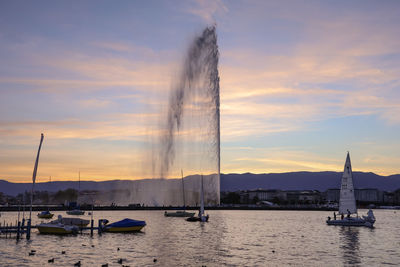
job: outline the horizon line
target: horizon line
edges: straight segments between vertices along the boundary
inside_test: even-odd
[[[245,174],[262,175],[279,174],[298,173],[322,173],[326,172],[343,173],[342,171],[292,171],[288,172],[280,172],[260,173],[244,172],[240,173],[238,172],[224,173],[220,173],[220,175],[229,175],[236,174],[241,175]],[[168,180],[181,179],[179,176],[174,178],[149,178],[127,179],[122,179],[114,178],[116,179],[98,180],[95,179],[91,180],[80,180],[80,182],[98,182],[117,181],[129,181],[152,180],[161,180],[163,179]],[[388,177],[398,175],[400,175],[400,173],[397,173],[386,175],[379,174],[371,171],[353,171],[353,173],[370,173],[379,176],[384,177]],[[41,184],[45,183],[62,182],[79,182],[74,180],[50,180],[52,181],[35,182],[36,184],[41,183]],[[11,183],[19,184],[26,183],[33,183],[30,181],[11,181],[4,178],[0,178],[0,181],[5,181]],[[200,174],[194,174],[183,177],[186,178],[193,176],[202,175]],[[211,175],[215,175],[213,174],[207,174],[206,176]]]

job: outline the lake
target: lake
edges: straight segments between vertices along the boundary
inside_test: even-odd
[[[327,216],[332,216],[331,212],[321,211],[221,210],[206,211],[210,216],[209,223],[187,222],[182,218],[164,217],[163,211],[94,211],[95,226],[99,218],[104,218],[112,222],[125,218],[129,218],[146,221],[147,225],[141,232],[125,234],[105,233],[98,235],[97,230],[92,238],[87,230],[82,234],[67,236],[40,235],[34,228],[30,241],[0,238],[0,266],[71,266],[79,260],[83,266],[100,266],[107,263],[111,266],[121,266],[117,261],[122,257],[124,265],[133,266],[282,266],[376,266],[400,264],[400,210],[374,210],[376,221],[374,229],[365,228],[334,226],[327,226],[325,220]],[[0,220],[15,223],[18,212],[2,212]],[[34,212],[33,224],[41,222]],[[59,213],[67,218],[65,211],[55,212],[55,219]],[[33,257],[28,255],[30,250],[37,250]],[[54,258],[54,263],[47,263],[50,258]],[[367,210],[361,210],[359,214],[365,214]],[[79,217],[90,219],[89,215]]]

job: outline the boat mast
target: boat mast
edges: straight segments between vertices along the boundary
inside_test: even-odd
[[[77,204],[75,205],[78,205],[78,201],[80,192],[80,169],[78,172],[78,187],[77,200]]]
[[[35,163],[33,172],[32,181],[31,198],[30,212],[29,216],[29,220],[31,220],[32,207],[33,203],[33,196],[34,188],[36,177],[38,165],[40,152],[42,144],[44,137],[43,133],[41,133],[41,137],[39,146]]]
[[[203,183],[203,175],[201,175],[201,194],[200,198],[201,196],[200,201],[200,216],[201,218],[204,214],[204,198]]]
[[[183,175],[183,171],[181,168],[182,183],[182,189],[183,193],[182,191],[183,197],[183,208],[185,212],[186,203],[185,205],[185,196],[184,181]]]

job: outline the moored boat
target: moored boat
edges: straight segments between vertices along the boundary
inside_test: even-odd
[[[165,211],[164,214],[164,216],[169,217],[193,217],[195,213],[193,212],[186,212],[185,207],[186,207],[185,198],[184,180],[183,175],[183,171],[181,170],[182,187],[183,205],[183,210],[179,210],[174,212],[169,212]]]
[[[66,211],[67,214],[70,215],[84,215],[85,213],[85,211],[80,210],[80,206],[78,205],[79,206],[75,206],[74,209]],[[80,193],[80,172],[79,170],[78,177],[78,197]]]
[[[85,213],[86,212],[79,209],[76,209],[67,211],[65,212],[69,215],[84,215]]]
[[[43,223],[36,225],[37,228],[41,234],[54,234],[61,235],[70,234],[74,234],[78,233],[79,228],[77,226],[71,225],[65,225],[58,223]]]
[[[109,222],[105,219],[104,224],[102,231],[109,232],[131,232],[140,231],[145,225],[146,227],[146,222],[144,221],[135,220],[126,218],[123,220],[109,224],[106,224]]]
[[[48,211],[42,211],[42,212],[37,214],[37,217],[43,219],[50,219],[55,215],[53,214]]]
[[[169,217],[190,217],[194,216],[195,212],[190,212],[184,211],[178,210],[180,211],[170,212],[165,211],[164,216]]]
[[[340,219],[336,219],[336,212],[332,220],[330,216],[325,222],[329,225],[354,226],[361,226],[372,227],[376,220],[373,213],[371,209],[368,211],[367,216],[358,217],[358,215],[355,198],[352,171],[349,152],[347,155],[342,178],[341,183],[340,195],[338,216],[340,216]],[[352,217],[351,214],[356,214],[356,217]]]
[[[205,215],[204,204],[204,197],[203,180],[203,176],[201,176],[201,184],[200,201],[200,207],[199,211],[198,216],[192,216],[186,219],[187,221],[192,222],[199,221],[204,222],[208,222],[209,217],[208,213],[207,215]]]
[[[90,222],[91,221],[79,218],[67,217],[63,217],[60,215],[58,215],[58,219],[50,222],[50,223],[54,224],[73,225],[79,227],[79,228],[86,227]]]

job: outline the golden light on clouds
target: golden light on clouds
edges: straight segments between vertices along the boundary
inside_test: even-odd
[[[40,179],[73,180],[80,169],[83,178],[100,180],[149,178],[155,175],[150,164],[155,153],[158,138],[164,133],[160,127],[173,81],[179,76],[184,50],[190,39],[205,22],[217,24],[220,57],[222,172],[281,172],[305,170],[314,171],[342,171],[345,152],[351,151],[354,170],[370,171],[388,175],[400,172],[400,145],[397,134],[400,129],[400,41],[398,3],[371,4],[372,8],[341,7],[328,2],[321,2],[317,5],[293,2],[290,6],[266,1],[232,3],[228,1],[196,1],[166,8],[165,18],[152,17],[152,24],[144,23],[151,16],[147,13],[119,17],[108,12],[101,15],[86,10],[88,18],[83,22],[81,18],[67,10],[55,9],[60,21],[48,22],[48,7],[40,4],[39,14],[28,14],[26,18],[5,5],[0,11],[15,15],[3,23],[0,43],[2,62],[0,69],[0,178],[21,182],[31,179],[35,151],[41,131],[45,136],[38,175]],[[192,137],[202,130],[192,126],[179,134],[183,141],[202,141],[207,135]],[[198,116],[199,109],[191,105],[191,116]],[[136,13],[134,1],[125,9]],[[95,22],[104,20],[111,22],[101,27]],[[195,174],[195,167],[191,166],[186,173]],[[65,13],[75,19],[65,22]],[[172,171],[171,177],[180,176],[179,172]],[[67,27],[76,27],[73,32]]]

